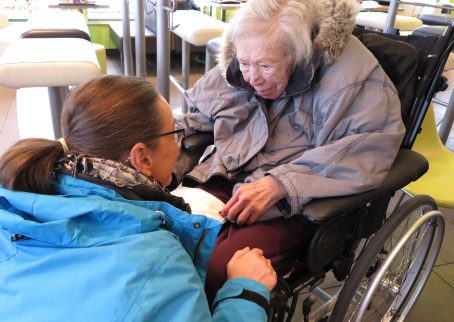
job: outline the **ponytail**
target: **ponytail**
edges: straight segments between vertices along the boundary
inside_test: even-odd
[[[65,153],[62,145],[59,141],[34,138],[17,141],[0,159],[0,184],[9,189],[14,190],[39,193],[44,194],[56,194],[52,182],[53,182],[55,165],[58,160],[64,157]]]

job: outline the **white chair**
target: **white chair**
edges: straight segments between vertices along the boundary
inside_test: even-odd
[[[182,39],[182,81],[181,83],[170,74],[170,79],[181,92],[189,88],[190,63],[190,45],[197,46],[206,46],[208,41],[211,39],[221,36],[226,26],[226,23],[195,10],[178,10],[173,13],[173,27],[172,32],[174,33]],[[183,97],[182,108],[185,113],[187,106]],[[210,63],[208,58],[205,63],[206,65],[205,69],[209,69]]]
[[[20,138],[33,137],[57,138],[61,136],[60,127],[60,114],[63,102],[68,90],[68,86],[76,85],[100,74],[100,70],[95,51],[91,43],[84,39],[72,38],[48,38],[34,39],[17,39],[10,43],[0,58],[0,86],[18,89],[16,97],[17,103],[17,115]],[[48,87],[48,98],[42,93],[44,87]],[[39,94],[40,100],[35,96]]]

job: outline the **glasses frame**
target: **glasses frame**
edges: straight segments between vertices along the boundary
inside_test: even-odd
[[[172,131],[159,134],[151,138],[151,140],[165,136],[170,135],[174,135],[175,137],[175,141],[180,144],[185,136],[185,129],[180,127],[177,127],[176,125],[176,129]]]

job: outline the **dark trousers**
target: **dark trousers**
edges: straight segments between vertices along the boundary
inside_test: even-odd
[[[242,226],[228,222],[224,224],[218,236],[207,270],[205,289],[209,303],[212,303],[217,292],[222,286],[227,279],[227,273],[226,268],[228,262],[236,251],[248,246],[252,248],[261,248],[264,252],[264,256],[272,261],[273,265],[280,263],[289,258],[293,258],[298,254],[302,253],[307,247],[309,241],[315,229],[313,225],[305,220],[302,216],[297,215],[289,218],[283,217],[265,221],[258,221],[249,226]],[[200,188],[214,195],[226,203],[231,196],[232,190],[234,184],[221,177],[216,177],[203,184],[197,184],[192,181],[185,181],[184,185]]]

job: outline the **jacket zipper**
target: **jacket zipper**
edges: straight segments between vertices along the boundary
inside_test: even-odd
[[[199,241],[195,249],[194,256],[194,265],[198,265],[199,261],[199,251],[202,245],[204,240],[206,237],[208,233],[208,229],[204,229],[202,233]]]

